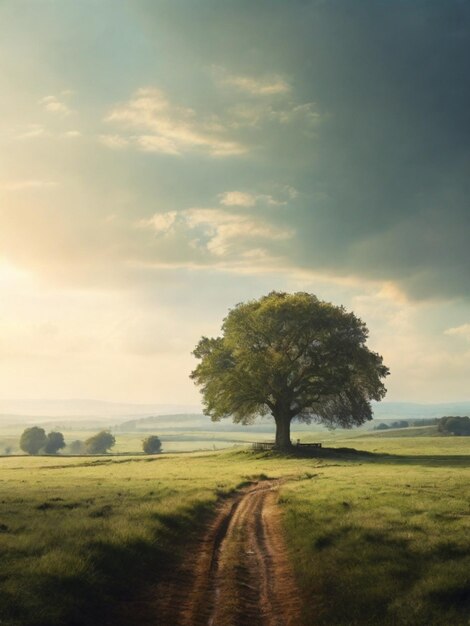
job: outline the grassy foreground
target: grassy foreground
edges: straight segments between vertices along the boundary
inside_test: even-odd
[[[241,483],[263,475],[271,477],[288,476],[293,478],[282,487],[281,500],[288,543],[305,604],[305,624],[334,626],[360,624],[467,625],[470,612],[470,456],[468,438],[382,438],[369,435],[339,444],[378,452],[372,457],[301,459],[255,455],[246,450],[160,457],[82,458],[0,458],[0,621],[3,626],[70,626],[118,623],[117,599],[131,598],[160,579],[184,555],[185,545],[202,528],[219,496],[228,493]]]
[[[330,625],[394,625],[427,626],[468,625],[470,617],[470,456],[429,455],[418,456],[414,447],[414,454],[352,464],[333,464],[319,468],[309,481],[286,484],[282,498],[285,523],[293,560],[304,592],[306,624]],[[456,454],[463,451],[463,441],[452,440]],[[400,444],[396,442],[396,451],[403,454]]]

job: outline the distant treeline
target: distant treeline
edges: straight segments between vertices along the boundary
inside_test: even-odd
[[[470,417],[466,416],[446,416],[441,418],[438,422],[438,428],[439,432],[460,436],[470,436]]]
[[[52,431],[47,434],[43,428],[35,426],[24,429],[19,441],[19,446],[22,451],[30,455],[54,455],[62,451],[69,454],[75,455],[98,454],[106,454],[115,446],[116,440],[113,434],[107,430],[103,430],[85,440],[75,440],[67,444],[63,434],[57,431]],[[162,446],[160,438],[155,435],[149,435],[142,442],[142,450],[147,454],[159,454],[162,450]],[[8,455],[12,453],[14,449],[10,446],[4,447],[4,453]]]
[[[383,422],[375,426],[373,430],[380,431],[394,429],[400,429],[412,427],[437,426],[437,428],[440,433],[459,436],[465,436],[470,435],[470,418],[466,416],[445,416],[441,418],[423,419],[411,421],[403,420],[398,420],[387,424]]]
[[[430,426],[435,426],[438,422],[438,418],[431,418],[429,419],[422,419],[410,421],[404,420],[399,420],[389,423],[385,423],[383,422],[373,428],[373,430],[379,430],[398,429],[411,427]]]

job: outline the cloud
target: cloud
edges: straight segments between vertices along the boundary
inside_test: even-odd
[[[247,207],[247,208],[255,206],[257,201],[257,197],[253,194],[244,192],[236,191],[230,191],[222,193],[219,196],[220,203],[226,206],[236,206]]]
[[[459,326],[446,329],[444,332],[445,335],[454,336],[458,338],[461,338],[465,340],[470,341],[470,323],[466,323]]]
[[[239,207],[250,208],[260,204],[271,206],[279,206],[287,204],[287,199],[276,199],[270,194],[256,194],[239,191],[228,191],[218,195],[220,203],[225,206],[235,206]],[[292,199],[296,197],[296,192],[293,188],[287,187],[284,191],[283,195]]]
[[[136,49],[128,64],[133,69],[124,76],[114,58],[101,56],[96,68],[101,82],[113,75],[114,92],[100,91],[99,110],[91,84],[87,111],[109,111],[106,124],[96,124],[96,138],[112,149],[128,148],[119,160],[100,150],[101,164],[89,153],[62,158],[62,154],[50,154],[51,168],[76,167],[98,213],[104,188],[119,197],[116,208],[107,206],[103,211],[127,215],[131,224],[158,210],[210,205],[216,197],[227,209],[245,209],[256,218],[271,204],[288,202],[285,221],[295,234],[283,251],[290,267],[326,275],[392,283],[413,298],[467,298],[470,269],[469,227],[470,85],[464,78],[470,50],[470,8],[457,0],[402,5],[364,0],[351,8],[346,0],[331,3],[295,0],[270,10],[265,3],[231,4],[207,0],[204,10],[187,0],[158,8],[149,2],[129,11],[129,24],[122,25],[132,41],[134,27],[145,21],[146,36],[158,42],[170,31],[180,35],[165,38],[166,55],[156,67]],[[17,125],[25,139],[54,134],[40,125]],[[274,189],[272,181],[282,181],[300,191],[294,202]],[[14,148],[35,151],[34,158],[42,159],[43,140]],[[150,87],[133,92],[136,79],[166,86],[164,91]],[[146,165],[133,151],[169,156],[165,159],[147,159]],[[70,95],[58,92],[50,97],[68,106]],[[211,160],[196,157],[232,154],[240,158]],[[126,94],[121,104],[116,104],[116,93]],[[137,240],[145,231],[131,229]],[[48,65],[31,60],[36,69]],[[45,178],[55,179],[55,168]],[[192,160],[173,157],[193,155]]]
[[[51,113],[57,114],[64,117],[70,115],[72,111],[65,103],[64,101],[60,99],[53,95],[49,95],[40,99],[38,104],[42,105],[45,110]]]
[[[114,134],[103,134],[99,135],[98,139],[100,143],[109,148],[119,150],[124,148],[129,145],[129,141],[124,137],[120,135]]]
[[[168,98],[162,91],[155,88],[143,88],[138,90],[128,102],[114,107],[106,117],[107,122],[119,125],[127,129],[135,129],[141,133],[129,138],[141,150],[149,152],[158,152],[170,155],[179,155],[194,151],[204,152],[212,156],[230,156],[243,154],[247,149],[238,142],[225,137],[223,125],[218,132],[207,130],[204,120],[198,120],[195,111],[189,108],[173,105]]]
[[[152,229],[155,233],[160,234],[165,234],[169,232],[175,223],[178,213],[174,211],[164,213],[156,214],[149,219],[141,220],[138,222],[137,226],[141,228],[148,228]]]
[[[33,139],[44,136],[47,134],[46,130],[43,125],[39,124],[29,124],[22,131],[17,134],[17,138],[21,140]]]
[[[78,130],[74,129],[75,130],[70,130],[63,132],[61,136],[67,139],[75,139],[81,136],[82,133]]]
[[[217,82],[222,85],[231,87],[254,96],[271,96],[284,95],[290,93],[291,87],[289,83],[281,75],[262,76],[258,77],[254,76],[230,74],[224,68],[214,67],[214,72]]]
[[[21,141],[32,140],[39,138],[66,139],[76,139],[83,134],[77,129],[72,129],[61,132],[56,132],[52,131],[41,124],[30,124],[25,127],[25,129],[16,134],[15,138]]]
[[[192,265],[191,256],[200,263],[210,264],[210,257],[233,259],[240,255],[251,258],[253,262],[262,255],[266,257],[266,247],[271,248],[273,243],[287,240],[293,237],[294,233],[291,229],[275,225],[261,218],[249,215],[230,212],[215,208],[192,208],[186,210],[161,213],[156,214],[149,219],[141,220],[136,224],[138,228],[147,229],[161,236],[173,235],[183,259],[188,250],[190,254],[188,266]]]
[[[257,248],[260,242],[269,242],[286,240],[292,238],[294,231],[270,224],[264,220],[249,216],[231,213],[217,209],[194,208],[184,212],[186,222],[191,230],[201,228],[203,235],[202,240],[207,239],[205,245],[208,251],[217,256],[224,256],[235,253],[239,250],[252,250]]]
[[[229,107],[227,118],[232,128],[236,129],[251,128],[261,128],[266,125],[297,125],[301,133],[310,133],[321,121],[321,116],[313,102],[299,104],[293,101],[289,101],[279,104],[243,102],[239,102]]]
[[[173,3],[165,18],[185,44],[183,53],[178,42],[170,48],[198,100],[213,105],[213,111],[241,140],[255,146],[251,166],[223,186],[227,189],[253,190],[256,179],[273,180],[282,172],[288,182],[301,191],[291,218],[297,234],[290,253],[291,264],[339,276],[354,275],[365,279],[393,282],[415,299],[469,297],[470,251],[467,240],[470,227],[468,164],[470,160],[470,82],[465,80],[470,52],[470,6],[458,0],[406,3],[369,0],[324,2],[293,0],[270,9],[266,3],[229,4],[208,0],[203,11],[189,2]],[[228,76],[258,78],[274,75],[285,78],[292,90],[283,94],[259,96],[221,82]],[[213,68],[214,58],[218,61],[212,77],[220,87],[214,96],[198,67]],[[146,20],[156,38],[160,31],[157,9],[146,8]],[[188,50],[196,60],[184,69],[184,61],[189,61]],[[193,72],[201,81],[190,79]]]

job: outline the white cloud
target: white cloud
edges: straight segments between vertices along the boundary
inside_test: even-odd
[[[444,334],[451,336],[453,336],[464,339],[470,342],[470,323],[466,323],[457,327],[450,328],[444,331]]]
[[[49,95],[39,100],[39,104],[42,105],[45,110],[49,112],[63,116],[69,115],[72,111],[64,102],[53,95]]]
[[[256,96],[269,96],[286,94],[291,91],[291,86],[282,76],[275,74],[276,75],[261,76],[237,75],[228,73],[224,68],[214,67],[214,73],[219,84],[226,85],[234,88],[240,91]]]
[[[292,230],[275,226],[260,219],[249,216],[230,213],[217,209],[195,208],[185,211],[186,222],[191,229],[201,228],[204,235],[207,240],[205,244],[208,251],[217,256],[222,256],[242,250],[253,249],[253,245],[260,240],[275,241],[290,239],[294,234]]]
[[[114,149],[118,149],[116,150],[122,149],[128,146],[129,142],[126,138],[116,134],[103,134],[98,137],[99,142],[109,148]]]
[[[276,198],[270,194],[257,194],[240,191],[229,191],[219,194],[218,198],[221,204],[225,206],[232,206],[250,208],[260,204],[271,206],[282,206],[287,204],[288,200],[295,199],[299,193],[294,188],[286,186],[281,189],[280,198]]]
[[[81,136],[83,134],[77,129],[72,129],[61,132],[52,132],[44,126],[40,124],[29,124],[22,130],[16,134],[15,138],[21,140],[27,140],[48,137],[46,138],[58,139],[75,139]]]
[[[45,129],[43,125],[37,124],[30,124],[25,127],[25,129],[18,134],[17,138],[21,140],[38,138],[47,134]]]
[[[77,130],[70,130],[63,133],[62,132],[62,137],[69,139],[69,138],[72,139],[77,138],[81,136],[81,132]]]
[[[213,156],[227,156],[241,154],[247,150],[244,146],[223,136],[224,127],[217,131],[208,128],[203,120],[198,120],[195,113],[192,109],[173,105],[162,91],[154,88],[139,89],[127,103],[114,107],[106,118],[107,122],[119,124],[126,128],[134,128],[142,131],[140,135],[129,137],[139,149],[144,151],[178,155],[191,151],[199,151],[206,152]]]
[[[177,155],[181,154],[180,149],[174,140],[168,137],[157,135],[144,135],[137,137],[136,141],[143,151],[150,152],[154,152],[172,155]]]
[[[177,216],[177,211],[171,211],[164,213],[158,213],[153,216],[149,219],[139,221],[137,226],[141,228],[149,228],[159,234],[165,234],[169,232],[175,223]]]
[[[198,252],[197,256],[202,261],[210,262],[210,257],[227,257],[240,262],[241,258],[268,256],[263,246],[268,246],[274,242],[290,239],[295,234],[292,230],[274,225],[260,218],[245,214],[239,214],[216,208],[192,208],[190,209],[156,214],[149,219],[143,219],[136,223],[137,227],[149,230],[161,236],[175,236],[175,247],[184,255],[184,250],[186,246],[192,250]]]
[[[219,196],[220,203],[226,206],[236,206],[247,207],[247,208],[255,206],[257,201],[257,197],[253,194],[244,192],[236,191],[230,191],[222,193]]]

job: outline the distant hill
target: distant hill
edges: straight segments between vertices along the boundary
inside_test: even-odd
[[[194,413],[201,410],[199,405],[170,404],[148,404],[118,403],[95,400],[83,399],[49,400],[34,400],[0,399],[0,425],[40,423],[72,423],[81,425],[90,424],[97,424],[110,425],[121,419],[127,419],[164,414]]]
[[[113,427],[113,431],[118,432],[139,432],[172,430],[173,431],[209,431],[220,432],[235,431],[246,432],[250,430],[253,432],[274,432],[274,424],[271,418],[260,418],[254,425],[246,426],[239,424],[234,424],[230,419],[226,419],[219,422],[214,422],[207,416],[200,413],[189,413],[187,414],[172,414],[151,416],[127,421],[120,423]]]
[[[470,415],[470,402],[465,401],[463,402],[452,402],[446,403],[426,404],[402,402],[382,402],[373,404],[374,418],[377,419],[410,419],[408,420],[441,417],[448,415],[457,415],[459,416]]]
[[[201,413],[201,408],[197,405],[171,404],[146,404],[110,402],[88,399],[44,400],[34,400],[0,399],[0,426],[36,424],[44,426],[49,425],[66,429],[77,428],[113,427],[118,431],[144,431],[156,429],[179,430],[245,431],[274,432],[274,425],[272,419],[268,417],[259,419],[253,427],[234,424],[228,419],[217,422],[213,422]],[[470,402],[460,402],[433,404],[426,404],[402,402],[383,402],[373,404],[374,416],[376,421],[403,419],[412,420],[440,417],[447,415],[470,415]],[[317,425],[306,425],[293,422],[294,430],[322,429]],[[371,426],[371,422],[362,427],[368,430]]]

